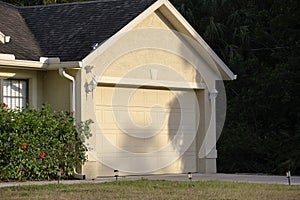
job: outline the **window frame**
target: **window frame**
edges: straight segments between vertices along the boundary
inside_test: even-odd
[[[22,105],[18,105],[14,108],[18,108],[23,109],[28,107],[29,105],[29,80],[27,79],[9,78],[3,79],[5,78],[0,78],[0,101],[3,102],[4,102],[4,98],[6,97],[10,99],[21,99],[25,100],[25,107],[23,107]],[[26,88],[25,94],[25,98],[22,96],[4,96],[4,81],[7,80],[11,81],[10,84],[12,84],[12,81],[19,81],[19,85],[21,82],[25,82]],[[10,103],[6,102],[4,103],[8,104]]]

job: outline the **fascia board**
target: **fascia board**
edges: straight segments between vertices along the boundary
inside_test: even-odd
[[[228,77],[228,79],[232,80],[236,79],[236,76],[217,55],[203,39],[197,32],[186,20],[177,10],[171,3],[167,1],[165,4],[165,5],[168,9],[173,15],[185,28],[194,38],[206,51],[209,55],[217,64],[225,73]]]
[[[37,61],[21,60],[6,60],[0,59],[0,67],[3,68],[14,68],[18,69],[22,68],[27,69],[42,69],[46,67],[46,64]]]
[[[80,62],[76,61],[68,62],[64,62],[49,64],[37,61],[21,60],[6,60],[0,59],[0,68],[11,68],[16,69],[41,70],[56,70],[60,68],[71,69],[75,69],[80,68]]]

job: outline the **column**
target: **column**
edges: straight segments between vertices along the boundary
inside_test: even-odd
[[[210,91],[206,90],[199,93],[198,97],[200,109],[200,127],[198,133],[197,141],[198,145],[198,164],[197,168],[200,173],[217,173],[216,162],[217,155],[216,144],[216,99],[218,92],[215,88]]]

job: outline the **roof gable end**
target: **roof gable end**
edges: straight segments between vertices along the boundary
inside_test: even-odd
[[[86,57],[83,61],[83,65],[87,64],[94,59],[108,48],[121,37],[123,36],[121,35],[132,30],[140,23],[149,16],[149,15],[158,10],[164,15],[174,27],[177,30],[186,35],[190,37],[194,40],[199,44],[195,49],[197,51],[206,58],[207,62],[215,68],[216,72],[220,77],[220,79],[228,80],[232,80],[236,79],[236,76],[217,55],[202,38],[176,9],[168,0],[158,0],[153,4],[146,10],[139,15],[133,20],[125,26],[113,36],[93,52]]]

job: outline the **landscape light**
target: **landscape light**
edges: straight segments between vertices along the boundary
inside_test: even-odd
[[[58,180],[58,184],[59,184],[61,176],[61,171],[59,171],[61,170],[57,171]]]
[[[190,172],[188,172],[188,178],[191,182],[192,178],[192,173]]]
[[[289,171],[285,173],[287,174],[286,175],[288,180],[288,184],[291,185],[291,172]]]
[[[119,170],[114,170],[114,175],[116,179],[117,182],[119,175]]]

